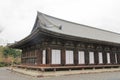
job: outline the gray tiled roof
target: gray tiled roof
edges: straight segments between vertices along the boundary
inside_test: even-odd
[[[59,34],[69,35],[77,37],[79,37],[91,39],[102,41],[104,41],[116,43],[120,43],[120,34],[104,30],[95,28],[88,26],[76,23],[71,22],[64,20],[53,17],[42,13],[38,12],[38,15],[37,16],[39,20],[39,23],[40,27],[44,28],[45,29],[53,32],[57,32],[58,34],[61,33]],[[61,28],[61,29],[58,28],[62,27]]]

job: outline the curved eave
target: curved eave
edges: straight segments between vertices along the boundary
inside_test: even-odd
[[[43,27],[39,27],[39,30],[46,35],[52,36],[55,37],[64,39],[68,40],[79,41],[91,43],[97,43],[101,44],[108,45],[120,46],[120,43],[111,42],[99,40],[87,38],[83,37],[79,37],[67,34],[65,34],[53,31],[49,30],[48,29]]]
[[[16,48],[21,49],[22,47],[23,45],[24,47],[24,44],[35,38],[35,37],[41,33],[48,36],[59,38],[66,39],[67,40],[80,41],[91,43],[97,43],[101,44],[108,45],[120,46],[120,43],[117,43],[104,41],[93,39],[92,39],[81,37],[74,36],[66,34],[60,33],[53,31],[49,30],[46,28],[42,27],[38,27],[38,28],[33,31],[35,32],[33,32],[25,38],[18,42],[14,43],[14,44],[9,46],[9,47],[14,48]]]
[[[8,46],[12,48],[16,48],[21,49],[21,45],[22,46],[26,43],[33,39],[35,38],[33,37],[36,37],[39,33],[39,29],[37,29],[29,35],[23,39],[19,41],[14,43],[14,44]]]

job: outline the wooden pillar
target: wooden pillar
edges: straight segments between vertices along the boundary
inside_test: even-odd
[[[116,63],[115,58],[115,52],[111,51],[110,54],[110,60],[111,64],[115,64]]]
[[[61,50],[61,65],[64,66],[66,61],[64,60],[66,60],[65,57],[66,59],[65,52],[66,48],[65,50],[64,46]]]
[[[96,49],[94,52],[94,63],[97,64],[99,63],[99,58],[98,51]]]
[[[74,50],[74,65],[78,65],[78,49],[76,47]]]
[[[51,64],[51,49],[52,48],[48,47],[46,49],[46,64],[49,65]]]
[[[22,49],[21,60],[21,64],[25,63],[24,62],[23,58],[25,53],[24,49],[23,51]]]
[[[103,60],[103,64],[107,64],[107,52],[103,51],[102,52]]]
[[[86,65],[89,64],[89,51],[87,50],[85,50],[85,63]]]
[[[40,49],[36,49],[35,52],[37,57],[36,61],[37,65],[43,64],[42,63],[42,50]]]
[[[120,52],[117,52],[117,64],[120,64]]]

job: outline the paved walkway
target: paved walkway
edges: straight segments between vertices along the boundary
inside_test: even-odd
[[[101,69],[93,69],[81,70],[77,70],[63,71],[54,71],[56,72],[52,71],[48,72],[43,72],[34,70],[30,70],[17,68],[14,67],[13,70],[14,71],[25,74],[32,76],[39,77],[37,76],[42,77],[51,77],[55,76],[53,77],[58,76],[62,76],[71,75],[80,74],[93,73],[98,73],[107,72],[111,72],[120,71],[120,68],[115,68]]]
[[[99,73],[85,74],[70,75],[66,76],[60,76],[54,77],[40,78],[29,76],[21,74],[14,72],[12,72],[8,70],[5,70],[8,68],[0,68],[0,80],[120,80],[120,72],[111,72]]]
[[[37,79],[35,79],[35,77],[31,77],[32,76],[23,75],[15,72],[11,72],[11,71],[7,70],[7,68],[0,68],[0,80],[37,80]],[[39,80],[39,79],[38,80]]]

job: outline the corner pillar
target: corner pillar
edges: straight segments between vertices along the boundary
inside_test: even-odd
[[[25,52],[26,51],[22,50],[21,59],[21,64],[24,64],[24,60],[23,59]]]

